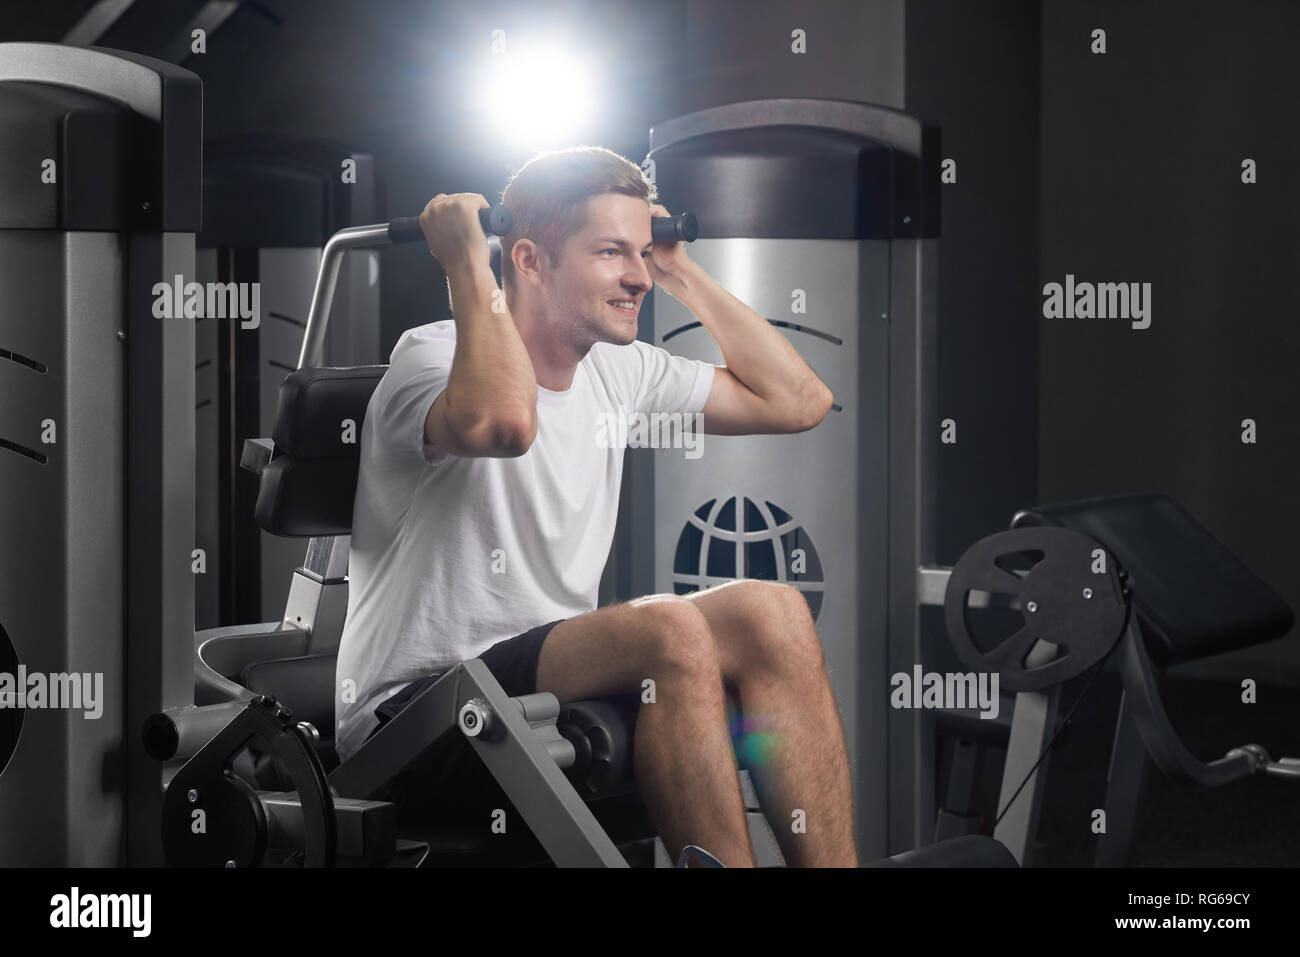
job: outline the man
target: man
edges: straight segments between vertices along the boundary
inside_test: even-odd
[[[725,708],[726,693],[736,695],[748,726],[760,725],[769,748],[746,766],[789,864],[856,866],[850,779],[842,729],[808,606],[796,589],[777,583],[741,579],[686,596],[653,595],[595,610],[598,587],[615,528],[624,444],[608,442],[606,422],[654,412],[703,414],[703,430],[712,434],[792,433],[814,428],[830,408],[833,396],[783,336],[691,262],[682,243],[651,244],[651,218],[668,214],[636,165],[604,148],[583,147],[537,155],[515,174],[502,197],[516,224],[502,242],[504,298],[490,270],[490,251],[476,214],[489,203],[479,194],[436,195],[419,218],[430,250],[446,270],[454,318],[404,332],[366,412],[351,546],[349,607],[338,658],[338,749],[344,758],[442,671],[461,660],[479,656],[511,697],[543,690],[565,701],[655,689],[655,702],[640,704],[634,741],[635,773],[643,801],[674,860],[685,844],[700,844],[728,866],[754,865]],[[638,309],[655,282],[694,313],[720,345],[726,367],[688,360],[636,339]]]

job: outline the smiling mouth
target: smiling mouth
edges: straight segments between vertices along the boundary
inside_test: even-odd
[[[621,306],[617,306],[612,302],[607,302],[612,308],[626,316],[631,317],[636,316],[637,309],[635,304],[629,307]]]

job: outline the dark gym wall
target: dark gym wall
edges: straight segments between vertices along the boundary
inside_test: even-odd
[[[688,99],[682,112],[738,101],[776,97],[812,97],[853,99],[903,109],[903,85],[905,0],[823,0],[795,6],[785,0],[755,0],[741,4],[730,0],[691,0],[687,5]],[[804,30],[806,53],[792,53],[793,31]]]
[[[974,3],[964,0],[911,0],[906,7],[906,111],[941,126],[943,159],[956,162],[956,182],[941,187],[942,221],[938,276],[938,417],[956,421],[956,443],[938,445],[936,460],[936,542],[938,562],[952,565],[974,541],[1008,527],[1013,514],[1036,500],[1038,323],[1034,319],[1038,302],[1040,5],[1038,0],[1008,0]]]
[[[1300,421],[1296,416],[1300,326],[1295,320],[1296,212],[1300,207],[1300,130],[1295,123],[1295,37],[1300,34],[1300,6],[1292,2],[1152,2],[1043,3],[1042,281],[1151,282],[1151,328],[1137,331],[1121,320],[1042,319],[1040,298],[1040,497],[1047,501],[1149,489],[1169,494],[1289,602],[1300,608],[1300,550],[1296,549]],[[1290,638],[1204,663],[1200,673],[1300,681],[1300,648]],[[1258,444],[1242,444],[1242,422],[1249,417],[1257,422]],[[1090,53],[1093,29],[1105,29],[1108,53]],[[1242,160],[1258,163],[1258,184],[1242,184]]]

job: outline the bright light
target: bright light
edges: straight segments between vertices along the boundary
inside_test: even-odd
[[[489,75],[478,106],[492,133],[518,149],[557,148],[574,145],[587,128],[596,106],[592,78],[577,60],[557,46],[552,45],[493,55],[488,63]]]

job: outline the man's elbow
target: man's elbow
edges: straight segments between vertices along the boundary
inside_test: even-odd
[[[507,419],[497,424],[495,435],[495,445],[498,457],[519,457],[527,452],[536,437],[538,426],[536,415]]]
[[[833,402],[833,395],[824,384],[819,383],[817,388],[811,390],[802,403],[794,431],[799,432],[807,431],[817,426],[831,409]]]
[[[450,443],[441,442],[435,433],[430,440],[435,444],[442,445],[456,454],[471,457],[509,458],[518,457],[526,453],[537,433],[537,422],[535,414],[521,413],[517,415],[476,416],[470,423],[447,422],[447,428],[451,436]]]

